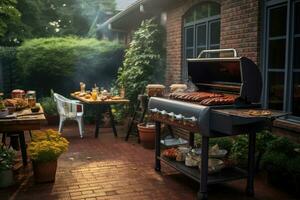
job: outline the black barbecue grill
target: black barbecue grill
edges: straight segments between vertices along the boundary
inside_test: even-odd
[[[261,74],[256,64],[248,58],[242,57],[237,57],[237,52],[233,49],[226,49],[224,50],[207,50],[202,52],[197,59],[188,59],[188,72],[189,80],[198,87],[198,92],[211,92],[224,95],[236,95],[236,100],[230,105],[213,105],[209,106],[199,105],[194,102],[185,102],[177,100],[164,98],[151,97],[149,101],[149,107],[150,115],[156,123],[156,170],[160,171],[161,166],[159,161],[162,161],[199,182],[200,182],[200,189],[198,193],[198,199],[207,199],[207,184],[228,181],[247,177],[247,194],[254,195],[253,189],[255,142],[256,133],[269,127],[273,119],[285,115],[286,113],[271,111],[263,114],[259,102],[261,97],[262,85],[262,81]],[[161,123],[163,123],[184,129],[190,132],[192,139],[195,132],[199,132],[202,136],[201,171],[189,168],[180,163],[168,159],[160,155],[160,131]],[[225,170],[214,176],[208,175],[208,141],[210,137],[223,137],[248,133],[249,139],[248,173],[236,168]],[[222,58],[201,57],[210,53],[218,53],[221,55],[228,51],[232,51],[235,57]]]

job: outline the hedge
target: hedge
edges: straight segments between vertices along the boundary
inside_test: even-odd
[[[16,63],[16,48],[10,47],[0,47],[0,91],[5,93],[6,94],[10,93],[10,91],[14,88],[15,88],[19,87],[20,83],[20,77],[17,70]]]
[[[62,94],[66,95],[75,90],[79,90],[79,81],[86,82],[87,88],[91,88],[95,84],[101,87],[110,87],[117,75],[118,69],[122,62],[123,56],[123,47],[115,42],[105,41],[101,41],[94,39],[84,39],[76,37],[70,37],[54,38],[42,38],[25,41],[17,50],[17,61],[23,80],[23,84],[26,89],[31,89],[36,90],[39,96],[48,96],[51,89]]]

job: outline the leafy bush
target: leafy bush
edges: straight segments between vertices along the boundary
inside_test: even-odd
[[[268,146],[272,141],[276,139],[277,138],[268,131],[269,130],[265,130],[257,134],[256,139],[256,149],[259,153],[264,154]]]
[[[237,136],[234,141],[232,147],[230,151],[231,152],[230,156],[230,160],[231,159],[237,162],[240,166],[244,167],[247,165],[248,151],[248,139],[247,135],[239,135],[241,136]]]
[[[40,102],[43,108],[45,113],[48,115],[57,115],[57,107],[56,103],[53,98],[54,97],[44,97],[40,99]]]
[[[231,153],[230,158],[234,160],[238,163],[243,167],[247,166],[248,152],[248,135],[241,135],[236,137],[233,143],[233,145],[231,149]],[[276,137],[266,130],[263,131],[256,134],[256,152],[258,168],[261,158],[261,157],[265,152],[268,146],[272,141],[276,139]]]
[[[140,28],[134,33],[133,38],[125,54],[125,59],[122,66],[119,70],[118,75],[117,84],[120,88],[124,87],[126,92],[126,96],[133,104],[137,101],[137,97],[140,93],[144,91],[146,85],[151,82],[155,82],[158,75],[161,76],[162,72],[156,72],[157,69],[163,70],[162,62],[161,60],[163,53],[162,42],[163,36],[158,25],[151,19],[142,22]]]
[[[229,137],[224,137],[222,138],[214,138],[209,140],[209,146],[212,146],[218,144],[219,148],[222,149],[226,149],[229,153],[233,145],[233,139]]]
[[[94,83],[100,86],[108,87],[117,75],[118,68],[121,64],[123,55],[123,48],[121,45],[114,42],[106,41],[99,41],[95,39],[83,39],[76,37],[68,37],[54,38],[46,38],[34,39],[26,41],[17,49],[17,53],[18,65],[23,76],[24,80],[24,84],[26,88],[36,90],[39,96],[48,96],[50,89],[54,88],[55,91],[64,95],[69,94],[71,91],[79,89],[79,82],[81,81],[86,83],[87,87],[92,87]]]
[[[21,80],[19,75],[19,71],[17,70],[16,63],[16,48],[10,47],[0,47],[0,91],[3,91],[5,95],[9,94],[12,90],[16,88],[20,88],[20,82]]]
[[[2,146],[1,144],[0,151],[0,171],[2,171],[12,169],[13,165],[13,162],[16,155],[16,152],[11,148],[6,147],[4,144]]]
[[[284,137],[278,137],[278,138],[272,141],[267,148],[265,153],[262,158],[262,166],[265,168],[269,166],[271,166],[277,170],[283,170],[287,168],[288,161],[296,157],[297,153],[294,149],[298,146],[297,145],[291,142],[288,138]]]
[[[56,160],[60,155],[68,150],[68,148],[69,142],[64,138],[56,131],[52,130],[48,130],[44,131],[36,131],[32,133],[32,141],[30,144],[28,149],[30,154],[31,159],[38,162],[46,162]]]
[[[288,139],[284,137],[279,137],[271,142],[262,158],[262,167],[267,170],[268,174],[268,178],[269,182],[280,187],[299,194],[300,184],[300,153],[294,150],[300,146],[292,142]]]

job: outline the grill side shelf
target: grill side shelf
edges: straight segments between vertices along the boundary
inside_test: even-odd
[[[209,175],[208,176],[208,184],[213,184],[225,182],[230,181],[247,178],[247,173],[246,171],[236,167],[231,168],[223,169],[221,172]],[[159,159],[164,163],[182,173],[196,181],[200,183],[201,183],[200,177],[200,173],[198,168],[194,168],[185,166],[184,163],[171,160],[163,156],[161,156],[157,158]]]

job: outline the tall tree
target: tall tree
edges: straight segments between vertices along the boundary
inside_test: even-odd
[[[16,7],[22,14],[20,23],[11,24],[3,34],[3,38],[0,34],[0,45],[17,45],[25,39],[30,38],[56,36],[74,35],[81,36],[86,36],[89,31],[92,24],[97,19],[96,23],[100,23],[106,20],[107,17],[115,13],[115,0],[1,0],[0,6],[4,2],[9,2],[16,6]],[[0,29],[1,27],[1,20],[0,22]]]
[[[0,3],[0,38],[2,38],[6,33],[11,25],[13,25],[19,23],[20,16],[20,12],[16,9],[16,0],[1,0]]]

